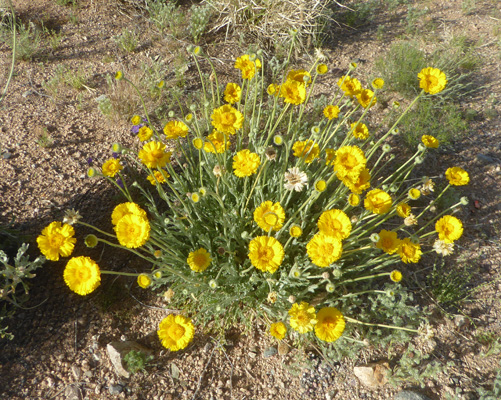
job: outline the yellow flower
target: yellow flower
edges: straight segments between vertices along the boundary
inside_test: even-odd
[[[192,141],[193,146],[198,150],[202,149],[204,145],[204,143],[202,139],[200,138],[194,138]]]
[[[207,136],[207,140],[204,144],[204,151],[211,153],[223,153],[230,147],[230,142],[228,138],[224,133],[214,130],[211,134]]]
[[[313,330],[314,326],[317,322],[314,307],[308,303],[303,301],[300,304],[294,303],[288,313],[290,317],[290,324],[291,328],[302,334],[306,333]]]
[[[123,79],[123,75],[122,71],[117,71],[115,75],[115,79],[118,81]]]
[[[402,273],[398,270],[393,270],[390,274],[390,278],[392,281],[397,283],[401,281],[403,276],[402,277]]]
[[[278,95],[280,91],[280,87],[279,85],[271,84],[267,87],[267,92],[269,95],[273,95],[277,96]]]
[[[340,110],[338,106],[330,105],[329,105],[325,107],[323,111],[324,116],[328,119],[331,120],[338,117]]]
[[[138,115],[134,115],[131,120],[132,125],[139,125],[141,122],[141,117]]]
[[[405,263],[417,263],[421,257],[422,253],[420,245],[412,242],[408,237],[401,240],[398,248],[397,252],[400,256],[402,261]]]
[[[150,286],[152,281],[148,274],[140,274],[137,278],[137,282],[140,287],[144,289],[145,289]]]
[[[335,160],[336,152],[335,150],[330,148],[326,148],[325,150],[326,154],[326,161],[325,165],[333,165]]]
[[[322,63],[317,65],[316,70],[317,74],[322,75],[328,72],[328,68],[326,64],[325,64]]]
[[[440,240],[446,243],[452,243],[461,237],[463,233],[463,226],[461,220],[453,216],[449,215],[445,215],[436,222],[435,226],[435,230],[438,232]]]
[[[297,225],[292,225],[289,230],[289,233],[291,237],[295,237],[296,238],[301,236],[303,232],[301,227]]]
[[[81,256],[71,258],[68,262],[63,273],[63,277],[65,282],[72,291],[82,296],[92,293],[99,285],[101,280],[101,276],[99,267],[93,260],[88,257]]]
[[[277,202],[273,203],[270,201],[265,201],[253,212],[254,220],[258,225],[262,229],[266,232],[270,232],[270,229],[276,231],[280,230],[283,225],[285,218],[285,214],[284,210],[281,205]]]
[[[286,81],[295,81],[302,84],[308,85],[311,81],[311,77],[310,73],[305,70],[301,69],[299,70],[292,70],[287,74]]]
[[[351,124],[351,133],[357,138],[361,140],[366,140],[369,136],[369,131],[366,125],[362,123],[356,123],[356,122]]]
[[[170,314],[160,322],[157,333],[163,346],[171,351],[177,351],[186,348],[193,339],[195,331],[195,328],[190,318],[179,315]]]
[[[236,103],[240,101],[241,95],[241,89],[239,85],[234,83],[228,83],[225,89],[224,94],[224,100],[229,103],[232,104]]]
[[[466,171],[459,167],[451,167],[446,170],[445,175],[448,180],[450,185],[457,186],[462,186],[468,184],[470,179],[468,174]]]
[[[314,264],[320,267],[327,267],[339,259],[342,254],[342,245],[340,240],[334,237],[326,235],[320,232],[315,235],[308,243],[306,247],[308,255]]]
[[[120,163],[118,159],[113,158],[108,160],[104,163],[102,167],[102,171],[103,175],[111,177],[114,177],[119,171],[123,169],[123,167]]]
[[[153,133],[152,129],[146,126],[144,126],[140,128],[137,135],[140,141],[146,141],[150,139],[152,137]]]
[[[397,236],[397,232],[389,231],[383,229],[379,233],[379,239],[377,243],[376,242],[376,247],[382,250],[388,254],[392,254],[397,251],[400,244],[400,241]]]
[[[305,157],[305,163],[310,163],[319,156],[320,150],[318,144],[311,140],[306,141],[299,141],[295,142],[292,148],[294,152],[294,156],[299,157]]]
[[[315,335],[320,339],[327,342],[333,342],[337,340],[342,334],[345,328],[345,321],[342,313],[337,309],[333,307],[325,307],[320,309],[316,316],[317,322],[315,326]]]
[[[377,100],[377,99],[374,95],[373,91],[369,89],[362,89],[356,96],[357,99],[359,103],[363,108],[372,107],[376,104]]]
[[[166,172],[165,171],[163,175],[159,170],[155,170],[152,174],[147,177],[147,180],[154,186],[158,183],[162,184],[166,182],[165,176],[168,179],[171,176]]]
[[[360,203],[360,198],[357,194],[353,193],[348,196],[348,203],[353,207],[358,206]]]
[[[193,119],[194,117],[192,113],[190,113],[186,115],[184,119],[185,119],[186,122],[190,123]]]
[[[140,151],[138,155],[143,164],[149,168],[160,168],[164,167],[168,163],[170,163],[171,152],[165,152],[166,147],[163,143],[155,141],[151,141],[153,142],[146,143]]]
[[[306,84],[298,82],[294,80],[287,80],[280,88],[280,97],[284,98],[284,102],[289,104],[298,105],[304,102],[306,98]]]
[[[144,219],[148,218],[147,217],[146,212],[139,206],[135,203],[131,202],[125,202],[127,203],[122,203],[116,206],[113,211],[111,217],[113,226],[117,224],[121,218],[127,215],[136,215]]]
[[[260,159],[258,154],[250,152],[247,148],[238,152],[233,158],[233,167],[235,175],[240,178],[250,176],[255,173],[260,164]]]
[[[271,324],[270,329],[270,334],[274,337],[279,340],[281,340],[285,337],[287,330],[285,324],[281,322],[279,322]]]
[[[322,192],[326,190],[327,185],[325,180],[318,180],[315,184],[315,190],[316,190],[321,193]]]
[[[343,184],[344,184],[349,188],[352,193],[356,194],[360,194],[364,191],[370,188],[370,181],[371,177],[370,172],[367,168],[363,168],[357,176],[349,175],[342,179]]]
[[[357,95],[358,94],[359,94],[362,89],[362,88],[361,84],[359,80],[355,78],[351,78],[350,76],[345,76],[347,77],[341,77],[338,81],[338,86],[342,89],[346,96],[352,97]]]
[[[66,224],[62,225],[61,222],[54,221],[42,230],[41,234],[37,238],[37,244],[42,254],[49,260],[54,261],[58,261],[60,256],[65,257],[70,256],[73,251],[76,242],[76,238],[73,237],[75,233],[74,228],[70,225]]]
[[[242,128],[244,117],[242,113],[233,107],[226,104],[214,110],[211,116],[212,121],[212,125],[219,131],[224,133],[235,134],[238,129]]]
[[[421,139],[423,144],[428,148],[438,148],[439,144],[439,141],[434,137],[430,135],[423,135]]]
[[[398,204],[396,208],[396,211],[399,216],[403,218],[407,218],[410,214],[411,210],[411,208],[407,203],[403,202],[402,202]]]
[[[360,173],[366,166],[367,161],[363,152],[359,147],[355,146],[344,146],[339,148],[336,152],[336,157],[334,161],[334,170],[340,180],[348,176],[353,178],[357,177]]]
[[[429,67],[421,70],[417,75],[420,81],[420,87],[427,93],[432,94],[436,94],[442,91],[445,87],[447,83],[446,75],[440,70],[436,68]]]
[[[280,242],[273,237],[260,236],[253,239],[249,244],[249,258],[253,266],[264,272],[274,273],[282,263],[284,256],[284,249]]]
[[[174,121],[170,121],[164,126],[163,131],[167,139],[176,139],[180,137],[186,137],[188,133],[189,129],[187,125],[180,121],[172,120]]]
[[[234,67],[241,70],[243,80],[244,79],[252,79],[256,72],[256,70],[261,68],[261,64],[260,60],[256,58],[254,61],[250,61],[249,55],[246,54],[237,58]]]
[[[128,248],[138,248],[145,244],[149,238],[150,234],[150,225],[148,219],[133,214],[129,214],[124,216],[120,219],[115,227],[116,236],[120,244]]]
[[[419,189],[415,188],[411,188],[408,192],[408,195],[411,200],[417,200],[421,195],[421,193]]]
[[[206,249],[201,248],[197,250],[189,253],[187,260],[187,262],[191,269],[196,272],[202,272],[206,270],[211,263],[212,259]]]
[[[317,224],[320,232],[328,236],[331,236],[339,240],[346,239],[350,234],[352,227],[350,219],[342,210],[336,209],[332,209],[322,213],[319,218]]]
[[[386,213],[390,210],[392,205],[392,201],[391,196],[387,193],[380,189],[374,189],[368,192],[364,201],[364,207],[368,210],[373,212],[373,213],[381,215]]]
[[[384,80],[381,78],[377,78],[372,81],[372,87],[375,89],[382,89],[384,85]]]

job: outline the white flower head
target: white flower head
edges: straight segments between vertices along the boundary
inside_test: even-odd
[[[454,250],[454,243],[446,243],[443,241],[439,239],[438,239],[433,243],[433,248],[436,253],[440,255],[445,256],[452,254]]]
[[[76,224],[81,218],[82,218],[78,211],[74,210],[75,209],[71,209],[66,211],[63,219],[63,223],[70,225]]]
[[[296,167],[288,168],[288,172],[285,173],[285,188],[288,190],[294,190],[298,192],[302,191],[305,186],[308,187],[308,178],[307,174],[301,171]]]

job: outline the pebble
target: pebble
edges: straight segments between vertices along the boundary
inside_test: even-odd
[[[120,394],[123,390],[123,389],[122,385],[118,384],[114,385],[112,385],[108,387],[109,393],[112,395],[116,395]]]
[[[430,400],[427,396],[411,391],[405,390],[396,394],[393,400]]]
[[[263,354],[264,357],[267,358],[274,356],[278,352],[276,347],[271,346],[267,348],[266,348]]]

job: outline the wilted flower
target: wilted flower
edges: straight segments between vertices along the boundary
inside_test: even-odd
[[[443,256],[447,256],[453,253],[454,249],[454,243],[452,242],[448,243],[439,239],[438,239],[434,241],[433,247],[434,251],[438,254]]]
[[[302,191],[304,187],[308,185],[308,177],[305,173],[301,171],[296,167],[288,168],[288,172],[285,173],[285,180],[286,182],[284,186],[287,190],[294,190],[298,192]]]
[[[272,147],[268,147],[265,151],[265,157],[270,161],[275,161],[277,154],[276,150]]]
[[[406,217],[404,219],[404,225],[406,226],[410,226],[417,225],[418,223],[418,221],[415,215],[411,213]]]
[[[79,212],[73,209],[70,209],[65,211],[65,216],[64,214],[63,222],[64,224],[73,225],[77,223],[82,217],[79,213]]]
[[[276,292],[274,291],[268,293],[267,300],[270,304],[274,304],[276,302],[277,298],[278,297]]]

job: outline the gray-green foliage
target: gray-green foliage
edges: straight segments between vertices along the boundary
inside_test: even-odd
[[[181,9],[171,1],[152,0],[148,5],[148,10],[151,21],[157,28],[162,33],[167,30],[175,37],[179,36],[181,26],[184,20],[184,15]]]
[[[133,374],[144,370],[148,362],[154,358],[148,355],[141,351],[132,350],[124,356],[124,360],[127,366],[127,370]]]
[[[42,40],[41,30],[34,24],[31,22],[27,24],[19,24],[16,28],[16,52],[15,56],[17,60],[29,61],[38,54],[41,48]],[[0,40],[7,44],[12,50],[13,46],[13,31],[11,26],[2,25],[0,28]]]
[[[41,267],[45,261],[45,257],[41,256],[32,261],[25,254],[29,246],[24,243],[19,249],[13,264],[9,264],[9,258],[3,250],[0,250],[0,303],[2,308],[0,310],[0,322],[3,325],[3,320],[5,320],[14,314],[14,310],[11,306],[19,307],[29,299],[29,285],[27,281],[36,275],[32,272]],[[0,325],[0,337],[6,337],[12,339],[13,335],[7,332],[8,327]]]
[[[209,5],[201,6],[193,5],[190,10],[191,10],[190,25],[189,27],[191,35],[195,43],[198,43],[201,37],[206,30],[211,16],[211,8]]]
[[[429,286],[434,299],[443,307],[457,307],[469,297],[471,290],[468,286],[471,282],[473,273],[466,264],[462,269],[457,267],[452,269],[445,266],[443,259],[441,259],[440,265],[434,264],[430,279]]]
[[[486,389],[481,387],[477,389],[477,394],[479,395],[478,400],[496,400],[501,398],[501,361],[500,366],[497,371],[497,373],[492,384],[492,389]]]
[[[137,33],[133,31],[127,30],[129,29],[124,29],[120,35],[114,37],[115,42],[120,49],[127,52],[134,52],[139,44],[137,37]]]

